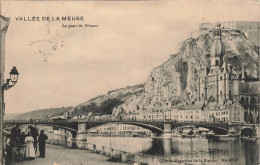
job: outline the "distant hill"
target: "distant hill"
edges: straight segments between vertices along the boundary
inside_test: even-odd
[[[29,112],[21,114],[17,114],[11,115],[13,114],[7,115],[6,114],[5,120],[20,120],[37,119],[47,119],[45,118],[49,115],[53,116],[57,115],[61,115],[65,112],[72,109],[72,107],[63,107],[61,108],[56,108],[46,109],[36,110]]]
[[[5,120],[9,120],[14,118],[19,115],[21,114],[5,114],[4,118]]]

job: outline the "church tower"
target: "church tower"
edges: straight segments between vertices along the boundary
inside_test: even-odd
[[[217,23],[216,28],[217,26],[216,35],[214,38],[213,42],[211,46],[210,57],[211,62],[210,67],[210,73],[213,74],[218,72],[223,63],[223,57],[225,53],[225,46],[223,42],[222,43],[221,34],[221,28],[220,30],[221,24],[219,23]]]

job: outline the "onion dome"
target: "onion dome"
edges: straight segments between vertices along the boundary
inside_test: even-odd
[[[225,53],[225,46],[221,38],[221,32],[220,28],[221,24],[219,22],[216,26],[219,28],[216,31],[216,35],[211,46],[211,50],[210,55],[212,57],[223,57]]]

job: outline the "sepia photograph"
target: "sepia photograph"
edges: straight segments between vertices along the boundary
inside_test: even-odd
[[[2,0],[0,4],[0,140],[0,164],[7,165],[260,165],[260,72],[259,68],[260,56],[260,0],[254,0],[91,0]]]

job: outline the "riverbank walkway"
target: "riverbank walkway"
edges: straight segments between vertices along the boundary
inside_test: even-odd
[[[14,162],[10,165],[126,165],[128,164],[117,162],[109,162],[109,157],[98,154],[92,152],[87,150],[73,149],[65,148],[61,146],[55,145],[46,144],[46,156],[47,157],[43,158],[38,157],[39,156],[39,152],[37,152],[37,156],[34,160],[25,160],[17,162]]]

